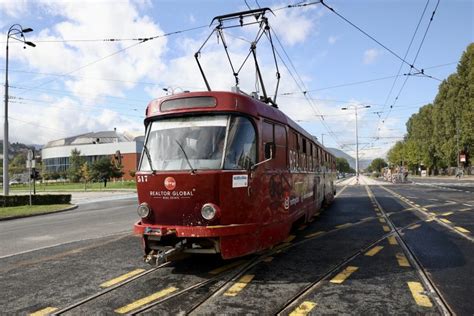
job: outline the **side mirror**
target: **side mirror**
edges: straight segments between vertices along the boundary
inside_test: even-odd
[[[265,151],[265,159],[273,159],[276,147],[275,149],[275,143],[271,142],[265,144],[264,153]]]

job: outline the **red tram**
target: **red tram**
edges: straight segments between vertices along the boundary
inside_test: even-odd
[[[169,259],[178,252],[199,253],[219,253],[225,259],[246,255],[271,247],[287,238],[292,227],[296,224],[307,222],[324,204],[332,201],[335,194],[335,158],[313,137],[279,110],[249,96],[239,93],[210,91],[202,92],[182,93],[151,101],[146,110],[146,137],[139,170],[136,174],[139,204],[138,213],[141,218],[134,226],[134,231],[142,236],[146,262],[160,263]]]

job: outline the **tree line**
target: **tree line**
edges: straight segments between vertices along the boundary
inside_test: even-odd
[[[474,43],[471,43],[463,54],[457,66],[457,71],[451,75],[440,84],[438,92],[433,103],[425,105],[419,109],[418,113],[412,115],[406,123],[407,133],[402,141],[397,142],[387,153],[387,160],[394,165],[405,165],[416,174],[419,169],[426,169],[429,174],[437,174],[442,168],[455,167],[460,163],[460,167],[467,167],[471,166],[470,156],[474,148]],[[464,161],[458,161],[461,154]]]

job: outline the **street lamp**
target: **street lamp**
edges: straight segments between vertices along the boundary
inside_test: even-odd
[[[366,108],[370,108],[369,104],[365,106],[361,105],[357,106],[358,105],[352,105],[348,107],[342,107],[341,110],[345,110],[352,109],[355,111],[355,128],[356,148],[356,183],[359,184],[359,159],[358,144],[359,146],[358,137],[358,115],[357,110],[360,109]]]
[[[24,48],[26,48],[25,44],[26,45],[33,47],[37,46],[33,43],[25,40],[24,33],[32,32],[34,30],[30,28],[22,28],[20,24],[13,24],[9,29],[7,34],[6,49],[6,68],[5,75],[6,73],[5,86],[5,94],[4,123],[4,129],[3,152],[3,195],[9,195],[9,185],[8,162],[9,159],[8,154],[9,141],[8,138],[8,98],[9,100],[8,91],[8,72],[9,50],[9,38],[22,42],[24,44]],[[21,38],[17,38],[18,34]]]

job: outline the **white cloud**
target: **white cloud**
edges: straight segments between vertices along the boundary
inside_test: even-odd
[[[375,49],[369,49],[365,51],[363,57],[363,63],[366,64],[370,64],[374,63],[379,56],[381,52]]]
[[[339,37],[337,36],[331,36],[328,38],[328,42],[330,45],[334,45],[339,39]]]

